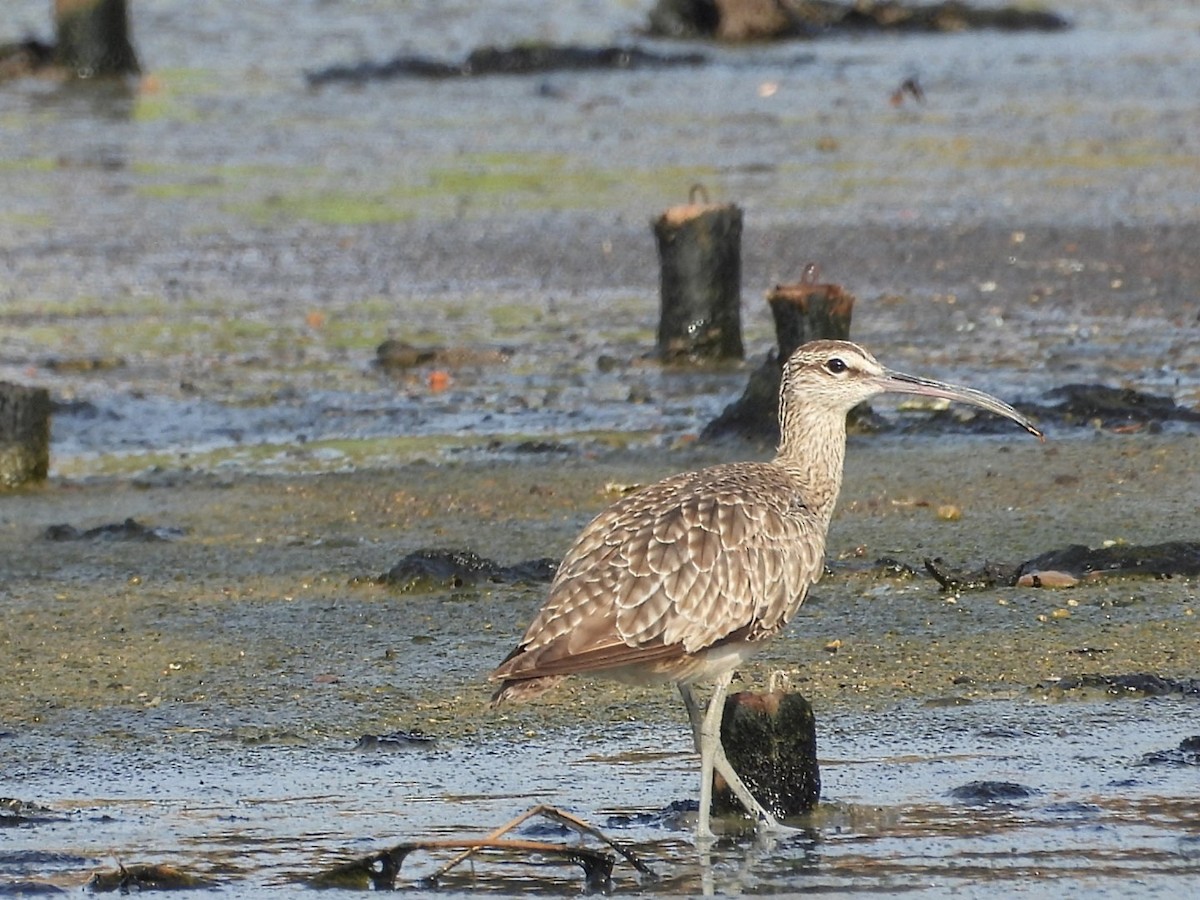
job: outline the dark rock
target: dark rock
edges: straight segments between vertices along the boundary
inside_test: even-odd
[[[157,542],[174,540],[186,534],[183,529],[172,527],[150,527],[142,525],[132,518],[127,518],[124,522],[103,525],[82,531],[68,524],[49,525],[42,534],[43,539],[53,541],[80,541],[95,540]]]
[[[1099,574],[1115,576],[1136,575],[1167,577],[1176,575],[1191,576],[1200,575],[1200,542],[1173,541],[1152,545],[1116,545],[1095,549],[1082,545],[1073,545],[1045,553],[1020,565],[1015,576],[1043,571],[1062,571],[1081,576]]]
[[[441,348],[419,348],[405,342],[394,339],[387,339],[377,347],[375,363],[378,367],[387,370],[406,369],[432,362],[436,360]]]
[[[1057,31],[1070,27],[1065,19],[1051,12],[1016,5],[998,8],[975,8],[956,0],[926,5],[866,0],[842,3],[831,0],[659,0],[649,15],[649,32],[655,36],[692,39],[699,38],[740,41],[810,37],[826,32],[850,31],[953,32],[970,29]]]
[[[520,75],[543,74],[562,71],[651,69],[702,65],[708,62],[708,57],[698,53],[664,54],[632,46],[590,47],[570,46],[530,45],[506,48],[484,47],[474,50],[460,63],[450,63],[413,56],[400,56],[381,63],[365,62],[351,65],[335,66],[305,74],[308,84],[313,87],[336,82],[360,83],[405,77],[431,79],[501,75]]]
[[[410,593],[471,587],[487,583],[549,582],[557,570],[558,561],[548,558],[530,560],[511,566],[504,566],[469,551],[440,549],[422,549],[409,554],[386,573],[373,580],[377,583],[398,588],[401,592]]]
[[[957,800],[972,804],[1008,804],[1027,799],[1037,794],[1036,790],[1020,784],[1011,782],[985,780],[967,783],[949,791],[949,796]]]
[[[1193,678],[1181,680],[1177,680],[1146,673],[1110,675],[1088,673],[1060,678],[1052,686],[1063,691],[1085,689],[1099,689],[1113,696],[1126,696],[1155,697],[1176,695],[1183,696],[1200,696],[1200,679]]]
[[[652,812],[610,815],[605,823],[605,829],[614,829],[638,827],[657,827],[672,830],[681,830],[685,827],[682,823],[685,818],[698,812],[699,805],[696,799],[673,801],[662,809]]]
[[[1143,755],[1136,765],[1141,766],[1161,765],[1176,766],[1200,767],[1200,734],[1183,739],[1177,748],[1150,752]]]
[[[1043,573],[1064,573],[1083,578],[1146,576],[1159,578],[1200,575],[1200,542],[1175,541],[1152,545],[1117,545],[1096,549],[1077,544],[1049,552],[1015,566],[999,563],[986,563],[978,569],[970,570],[949,567],[941,558],[925,558],[924,568],[936,579],[945,591],[958,592],[1016,585],[1021,577]]]
[[[1121,388],[1116,388],[1095,384],[1069,384],[1046,392],[1046,398],[1060,402],[1050,405],[1020,404],[1023,412],[1035,416],[1042,421],[1056,421],[1066,425],[1085,426],[1098,422],[1105,428],[1115,428],[1162,423],[1170,421],[1200,423],[1200,412],[1177,405],[1172,398]]]

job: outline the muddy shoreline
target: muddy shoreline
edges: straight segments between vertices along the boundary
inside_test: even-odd
[[[265,709],[300,738],[416,728],[447,739],[512,729],[511,723],[611,715],[636,705],[639,717],[677,718],[672,693],[585,686],[539,707],[500,716],[485,709],[488,662],[501,659],[541,599],[544,585],[501,585],[411,595],[351,580],[379,576],[410,551],[428,547],[467,548],[507,563],[561,553],[586,519],[612,497],[605,486],[640,482],[732,455],[733,448],[613,451],[595,458],[561,457],[552,465],[470,462],[291,477],[195,475],[155,488],[114,479],[62,482],[5,497],[0,544],[8,565],[5,644],[11,673],[0,692],[0,717],[12,727],[49,729],[66,713],[150,710],[176,709],[179,727],[200,727],[211,715],[252,728]],[[830,537],[830,571],[794,625],[745,674],[755,684],[772,667],[787,669],[820,710],[881,710],[903,700],[1040,695],[1060,676],[1101,671],[1195,678],[1200,641],[1189,580],[1120,580],[1061,591],[1007,588],[955,596],[942,593],[932,578],[884,578],[871,563],[890,556],[920,569],[925,555],[967,566],[993,561],[1017,562],[1062,544],[1194,539],[1194,493],[1181,489],[1200,467],[1193,437],[1096,435],[1039,445],[1021,438],[854,438],[845,491]],[[127,519],[183,531],[171,541],[50,541],[42,533],[58,522],[87,527]],[[935,511],[948,503],[963,510],[960,521],[941,521]]]

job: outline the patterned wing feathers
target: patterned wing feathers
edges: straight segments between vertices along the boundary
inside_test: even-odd
[[[528,678],[657,663],[700,651],[732,635],[764,638],[783,627],[799,606],[809,585],[822,574],[825,524],[811,519],[802,505],[794,503],[796,487],[777,467],[763,463],[742,463],[675,477],[618,501],[592,521],[563,560],[545,606],[530,627],[517,651],[493,675],[493,679]]]

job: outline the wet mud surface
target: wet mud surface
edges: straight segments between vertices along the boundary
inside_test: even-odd
[[[1130,691],[1131,684],[1194,683],[1200,651],[1194,578],[1104,580],[1058,590],[1020,586],[947,593],[922,567],[926,556],[962,570],[1019,562],[1065,546],[1199,541],[1200,451],[1185,422],[1131,432],[1104,421],[1051,426],[1044,446],[1023,435],[889,434],[851,439],[844,494],[829,537],[829,572],[791,627],[741,674],[752,689],[782,668],[816,708],[825,800],[796,836],[771,845],[733,835],[704,860],[692,849],[688,818],[658,813],[697,789],[683,712],[672,690],[579,684],[529,707],[490,712],[485,676],[519,637],[545,590],[523,579],[406,591],[375,581],[411,553],[441,546],[509,565],[561,554],[584,522],[627,485],[763,449],[698,443],[694,435],[738,394],[773,339],[763,292],[813,263],[858,297],[852,333],[889,365],[1036,404],[1067,383],[1135,390],[1200,409],[1200,277],[1194,103],[1195,10],[1174,4],[1061,4],[1074,26],[1067,34],[919,36],[718,52],[699,70],[306,88],[304,70],[403,53],[457,60],[485,42],[619,43],[645,20],[636,4],[544,7],[518,3],[413,3],[401,14],[375,3],[305,8],[282,30],[272,3],[215,4],[196,22],[171,3],[137,7],[134,37],[150,76],[126,94],[25,80],[0,92],[0,378],[48,386],[57,401],[48,485],[0,495],[0,776],[18,805],[0,807],[0,894],[26,882],[76,889],[117,864],[168,864],[253,896],[294,894],[295,878],[408,839],[477,836],[540,801],[557,804],[634,843],[663,875],[647,885],[617,866],[619,893],[784,892],[1183,896],[1200,885],[1195,753],[1200,707],[1192,693]],[[657,273],[648,221],[697,183],[744,206],[745,364],[703,373],[653,363]],[[578,872],[484,867],[443,892],[576,895]],[[374,363],[384,340],[417,348],[413,365],[391,371]],[[16,0],[10,27],[45,30],[46,4]],[[888,100],[916,70],[926,101]],[[399,732],[431,740],[364,742]]]
[[[866,890],[1020,882],[1032,871],[1119,892],[1128,879],[1196,878],[1194,766],[1170,761],[1170,752],[1200,730],[1200,699],[1180,692],[1152,698],[1091,675],[1147,674],[1194,680],[1200,644],[1191,579],[1106,581],[1061,591],[1012,587],[948,596],[932,577],[896,578],[869,563],[877,557],[1019,558],[1067,533],[1089,544],[1191,529],[1195,495],[1178,493],[1197,468],[1194,438],[1105,436],[1043,446],[1017,438],[853,440],[844,499],[830,541],[831,569],[789,630],[741,674],[746,687],[761,689],[771,671],[783,670],[816,707],[825,801],[799,838],[767,850],[746,839],[718,847],[709,870],[690,851],[689,819],[618,818],[692,798],[695,776],[683,712],[672,690],[579,683],[532,706],[489,711],[486,672],[503,657],[543,597],[544,585],[491,583],[416,592],[363,581],[430,541],[484,548],[494,558],[518,560],[534,545],[559,554],[587,516],[609,500],[612,486],[711,461],[711,449],[567,457],[553,468],[486,462],[404,466],[339,475],[235,478],[220,486],[202,474],[165,487],[136,487],[119,480],[65,483],[4,498],[6,686],[0,704],[8,783],[53,811],[5,833],[15,854],[58,847],[63,855],[20,864],[65,886],[118,858],[181,865],[203,876],[270,893],[286,880],[405,839],[477,836],[537,801],[562,805],[634,843],[667,874],[651,891],[762,889],[853,883]],[[168,524],[184,533],[170,541],[50,541],[42,524],[81,516]],[[975,781],[1014,781],[1032,792],[1018,803],[960,802],[947,793]],[[526,876],[542,890],[571,892],[580,877],[569,868]],[[470,890],[521,891],[521,884],[482,875]],[[418,733],[420,741],[359,741],[397,731]],[[963,510],[957,522],[937,518],[944,502]],[[631,889],[639,879],[617,866],[617,887]],[[1067,486],[1055,477],[1063,471],[1088,473]],[[963,481],[947,485],[942,473],[952,465]]]

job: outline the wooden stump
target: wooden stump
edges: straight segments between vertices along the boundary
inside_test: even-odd
[[[701,438],[707,440],[734,436],[774,445],[779,441],[778,404],[783,362],[803,343],[823,339],[848,340],[854,301],[854,297],[839,285],[815,282],[815,267],[810,267],[810,272],[802,282],[777,286],[766,295],[774,317],[778,350],[770,355],[751,375],[743,395],[703,429]]]
[[[129,23],[125,0],[55,0],[54,6],[58,44],[56,56],[58,64],[82,78],[119,76],[138,73],[139,66],[129,35]]]
[[[774,318],[780,360],[786,360],[801,344],[814,340],[849,340],[854,298],[839,285],[804,281],[794,284],[778,285],[766,295]]]
[[[660,284],[661,306],[657,342],[659,354],[664,360],[742,358],[743,350],[740,315],[742,210],[734,205],[690,203],[669,209],[653,223],[660,263]]]
[[[743,692],[726,697],[721,733],[722,743],[733,769],[740,775],[753,796],[776,817],[785,818],[809,812],[818,804],[820,793],[820,778],[816,747],[815,720],[810,703],[799,693],[772,692],[763,694]],[[741,805],[729,790],[720,776],[714,776],[714,811],[723,812],[741,811]]]
[[[48,390],[0,382],[0,487],[14,487],[30,482],[43,480],[47,477],[49,465],[50,419],[50,401]]]

